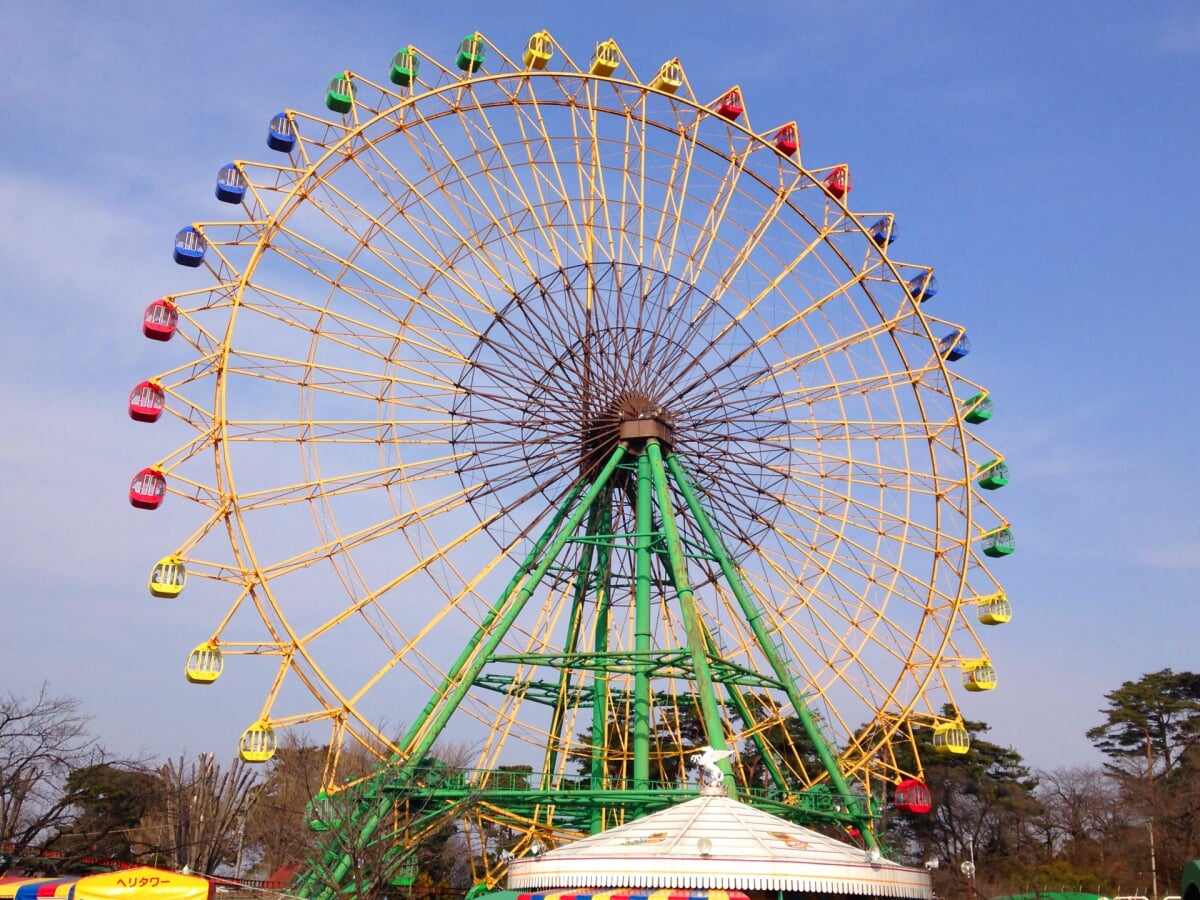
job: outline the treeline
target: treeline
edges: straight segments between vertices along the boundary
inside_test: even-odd
[[[988,742],[985,722],[966,722],[973,744],[964,756],[923,754],[925,777],[933,795],[933,809],[923,816],[887,809],[879,827],[892,858],[930,868],[939,897],[967,896],[968,887],[961,863],[974,860],[976,874],[971,889],[983,897],[1040,891],[1080,891],[1107,894],[1176,894],[1183,862],[1200,855],[1200,675],[1164,669],[1112,690],[1087,737],[1105,758],[1103,766],[1032,770],[1017,750]],[[354,813],[315,806],[325,762],[325,749],[286,741],[269,765],[249,767],[237,759],[223,766],[210,755],[167,761],[114,758],[93,735],[78,702],[43,689],[34,697],[0,697],[0,867],[6,857],[31,873],[66,874],[87,870],[99,859],[262,880],[286,866],[319,859],[331,840],[354,842],[354,828],[326,827],[330,818],[348,822]],[[370,843],[336,848],[338,856],[348,855],[375,884],[402,883],[417,892],[464,890],[471,881],[470,863],[454,827],[441,827],[423,837],[418,860],[399,858]],[[466,762],[466,747],[438,751],[449,767]],[[366,754],[357,764],[365,775],[372,766]]]

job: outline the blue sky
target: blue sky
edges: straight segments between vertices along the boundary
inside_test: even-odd
[[[0,41],[10,81],[0,100],[0,273],[4,299],[0,340],[2,458],[7,487],[0,509],[5,639],[0,685],[31,692],[43,681],[81,700],[105,742],[120,753],[232,752],[245,717],[228,713],[238,687],[219,695],[187,688],[181,661],[225,610],[150,599],[143,584],[166,524],[128,507],[128,478],[144,464],[143,433],[124,413],[128,390],[158,366],[138,327],[144,304],[181,284],[169,247],[180,225],[213,216],[214,172],[232,158],[265,158],[264,122],[280,108],[319,109],[328,76],[339,69],[379,71],[403,43],[434,53],[474,29],[516,54],[530,33],[545,28],[582,60],[597,40],[613,36],[641,74],[678,55],[698,97],[738,83],[758,122],[798,120],[809,167],[850,161],[855,179],[854,208],[895,211],[906,259],[936,265],[947,316],[968,326],[974,349],[962,373],[991,390],[998,409],[986,439],[1006,454],[1014,480],[995,501],[1014,525],[1019,550],[994,568],[1014,604],[1014,622],[984,635],[1002,683],[995,692],[961,699],[965,715],[992,724],[992,737],[1044,768],[1096,761],[1082,732],[1099,721],[1104,692],[1157,669],[1195,670],[1200,632],[1191,602],[1200,594],[1200,520],[1193,504],[1200,308],[1190,284],[1200,248],[1195,150],[1200,140],[1200,9],[1193,2],[1012,4],[761,2],[742,12],[711,4],[468,2],[453,4],[97,4],[45,2],[8,8]]]

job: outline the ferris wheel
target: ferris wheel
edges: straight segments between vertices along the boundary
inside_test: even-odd
[[[893,215],[852,210],[849,164],[803,165],[797,123],[756,121],[738,86],[697,94],[675,58],[643,80],[610,39],[579,64],[544,31],[511,56],[475,32],[444,54],[404,46],[376,76],[337,72],[319,113],[284,111],[269,119],[266,162],[234,161],[218,171],[214,220],[185,227],[174,244],[183,289],[148,305],[142,330],[164,346],[165,371],[133,388],[129,414],[164,430],[171,449],[133,478],[132,505],[159,512],[183,539],[156,552],[149,587],[155,597],[220,601],[226,610],[187,659],[187,679],[205,685],[221,677],[259,686],[239,747],[245,760],[269,760],[285,728],[329,726],[329,785],[339,783],[337,748],[362,747],[411,783],[450,736],[478,748],[466,780],[519,769],[532,798],[506,820],[534,831],[595,829],[613,805],[570,812],[566,787],[626,789],[645,807],[667,781],[686,782],[697,746],[735,751],[721,762],[733,788],[754,801],[827,791],[843,800],[895,789],[895,803],[920,808],[920,743],[948,753],[967,750],[955,692],[994,688],[997,675],[977,633],[1010,619],[1009,603],[984,563],[1013,551],[1012,531],[987,498],[1009,480],[1004,459],[977,436],[993,413],[989,396],[955,367],[969,349],[965,329],[941,318],[933,269],[897,258]]]

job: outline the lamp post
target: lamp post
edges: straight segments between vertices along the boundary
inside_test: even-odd
[[[1154,828],[1154,780],[1152,748],[1148,727],[1142,726],[1145,738],[1147,765],[1147,781],[1149,805],[1150,812],[1148,818],[1150,868],[1152,880],[1152,900],[1158,900]]]
[[[966,878],[967,882],[967,900],[974,900],[974,880],[976,872],[973,849],[973,839],[968,839],[969,860],[962,862],[960,869]]]
[[[250,789],[247,793],[241,810],[235,866],[235,879],[240,885],[242,878],[242,871],[244,840],[247,821],[250,809],[254,803],[261,788],[260,785]]]

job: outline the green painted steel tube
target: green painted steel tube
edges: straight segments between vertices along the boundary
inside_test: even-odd
[[[715,750],[727,750],[723,725],[717,706],[706,650],[705,633],[700,620],[687,571],[682,542],[675,518],[661,448],[657,439],[650,439],[645,447],[656,494],[672,579],[683,619],[698,692],[702,717],[708,744]],[[732,776],[732,765],[727,757],[718,761],[717,765],[728,778],[726,789],[730,796],[736,796],[737,792]]]
[[[525,581],[499,620],[498,626],[488,632],[482,646],[462,672],[448,698],[410,755],[419,759],[431,748],[445,723],[469,690],[475,678],[482,669],[546,574],[569,539],[604,488],[626,452],[625,445],[618,445],[598,477],[589,487],[577,509],[569,515],[546,551],[542,560]],[[502,598],[493,608],[493,612],[506,605]]]
[[[577,651],[583,612],[583,606],[587,598],[588,580],[591,574],[592,561],[597,546],[590,541],[583,544],[575,574],[575,583],[564,648],[571,652]],[[559,671],[556,702],[553,711],[547,746],[543,778],[540,786],[542,790],[548,789],[557,766],[558,754],[558,744],[557,739],[566,715],[566,699],[569,695],[571,683],[571,669],[565,667]],[[593,505],[590,511],[585,533],[593,538],[597,532],[597,525],[602,511],[600,505]]]
[[[597,479],[589,486],[581,504],[568,515],[570,504],[579,494],[581,486],[574,488],[517,573],[510,582],[505,592],[489,612],[473,640],[464,650],[437,692],[422,712],[422,722],[410,730],[404,744],[409,755],[405,762],[421,759],[432,746],[447,721],[470,688],[472,683],[532,594],[625,455],[626,448],[623,444],[616,447]],[[362,840],[369,840],[390,805],[390,798],[384,798],[359,831]],[[549,541],[549,547],[534,571],[527,576],[514,601],[506,602],[534,559]],[[340,884],[354,862],[348,855],[344,855],[331,874],[333,883]],[[409,747],[407,740],[424,732],[416,746]],[[430,722],[427,718],[437,707],[439,699],[443,701]],[[565,517],[565,525],[558,527]]]
[[[560,525],[567,516],[571,506],[583,490],[583,484],[573,487],[512,578],[497,601],[485,616],[472,639],[466,645],[403,739],[401,746],[407,747],[425,727],[426,723],[480,643],[500,614],[501,608],[525,577],[553,536],[558,533]],[[408,760],[415,755],[410,753]]]
[[[604,748],[607,742],[608,676],[597,673],[593,676],[592,695],[592,725],[593,745],[590,763],[590,788],[594,791],[599,791],[607,775]],[[594,641],[594,651],[600,654],[608,652],[609,622],[611,611],[611,559],[613,547],[611,540],[602,550],[597,562],[597,608]],[[611,499],[607,497],[603,502],[601,525],[602,533],[612,535],[612,514]],[[589,833],[596,834],[603,829],[604,810],[597,806],[592,808],[589,820]]]
[[[719,535],[700,504],[677,456],[672,453],[667,456],[666,463],[705,540],[716,559],[774,673],[782,684],[796,714],[817,751],[818,755],[849,814],[858,822],[861,834],[868,847],[877,847],[869,815],[863,812],[845,780],[834,756],[783,661],[776,652],[763,626],[761,611],[751,598]]]
[[[633,740],[634,759],[633,774],[635,788],[642,787],[649,783],[650,727],[650,683],[647,658],[651,650],[651,597],[652,551],[654,536],[652,514],[653,510],[649,459],[644,452],[638,456],[636,482],[635,569],[635,623],[634,648],[639,660],[634,678]]]

